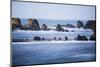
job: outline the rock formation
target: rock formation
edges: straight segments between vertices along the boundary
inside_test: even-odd
[[[29,19],[27,24],[24,25],[24,29],[27,30],[40,30],[40,27],[38,21],[35,19]]]
[[[43,24],[41,28],[43,30],[48,30],[47,26],[45,25],[47,24]]]
[[[68,38],[69,37],[65,36],[65,40],[68,40]]]
[[[21,29],[23,29],[23,27],[19,18],[12,18],[11,21],[12,26],[12,30]]]
[[[77,23],[77,27],[80,28],[84,28],[84,25],[82,21],[78,21]]]
[[[36,36],[35,35],[34,40],[38,41],[42,39],[38,36]]]
[[[94,33],[90,38],[89,40],[94,40],[95,42],[96,38],[96,35]]]
[[[86,24],[85,25],[85,29],[89,29],[93,30],[94,34],[90,37],[90,40],[96,40],[96,21],[94,20],[88,20]]]
[[[56,27],[56,30],[59,31],[64,31],[64,30],[59,23]]]
[[[78,35],[78,37],[74,39],[77,40],[89,40],[85,37],[87,36],[82,36]]]
[[[85,29],[91,29],[95,32],[93,33],[96,33],[96,21],[94,20],[88,20],[86,24],[85,25]]]

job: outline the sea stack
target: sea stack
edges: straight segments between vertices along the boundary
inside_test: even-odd
[[[11,21],[12,26],[12,30],[21,29],[23,29],[23,27],[19,18],[12,18]]]
[[[40,30],[39,22],[35,19],[28,19],[28,23],[26,25],[25,23],[24,29],[27,30]]]

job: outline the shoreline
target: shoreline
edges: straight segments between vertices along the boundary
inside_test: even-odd
[[[97,41],[77,41],[73,40],[71,41],[38,41],[26,42],[12,42],[12,44],[41,44],[52,43],[50,44],[55,43],[59,43],[57,44],[62,43],[95,43]]]

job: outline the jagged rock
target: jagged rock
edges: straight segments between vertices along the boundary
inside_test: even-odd
[[[77,23],[77,27],[79,28],[83,27],[81,28],[84,28],[84,25],[82,21],[78,21]]]
[[[59,23],[56,28],[57,31],[64,31],[64,30]]]
[[[27,30],[40,30],[40,27],[38,21],[35,19],[29,19],[27,24],[25,24],[24,29]]]
[[[78,37],[74,39],[79,40],[88,40],[86,36],[82,36],[78,35]]]
[[[66,27],[71,28],[75,28],[75,26],[71,24],[67,24]]]
[[[12,18],[11,21],[12,26],[12,30],[21,29],[23,29],[23,27],[19,18]]]
[[[38,36],[36,36],[35,35],[34,40],[38,41],[42,39]]]
[[[96,35],[94,33],[90,38],[89,40],[96,40]]]

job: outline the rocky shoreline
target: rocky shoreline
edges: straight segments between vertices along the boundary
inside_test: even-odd
[[[50,28],[45,24],[44,23],[41,27],[39,24],[38,20],[36,19],[28,19],[28,22],[24,25],[22,25],[20,18],[12,18],[11,20],[12,28],[12,32],[18,30],[28,30],[37,31],[41,30],[48,31],[52,29]],[[92,35],[89,40],[96,40],[96,21],[94,20],[88,20],[86,24],[85,25],[81,22],[83,21],[77,21],[77,27],[71,24],[62,25],[58,24],[57,23],[57,27],[56,25],[54,30],[59,32],[59,31],[64,32],[68,32],[70,31],[65,29],[62,27],[69,28],[79,28],[80,29],[81,28],[86,29],[90,29],[95,33],[93,34]],[[78,40],[82,40],[82,41],[86,40],[87,41],[88,40],[86,36],[82,36],[78,34],[79,35],[75,38],[73,39]],[[45,41],[45,38],[42,38],[38,36],[35,36],[33,39],[33,40],[38,41]],[[17,42],[21,41],[23,42],[27,41],[31,41],[28,39],[14,39],[11,41],[15,42],[19,41]],[[68,38],[69,37],[65,36],[65,40],[68,40]],[[53,40],[56,40],[57,38],[55,36]],[[63,38],[61,38],[57,39],[60,40]],[[74,30],[71,31],[74,32]]]

